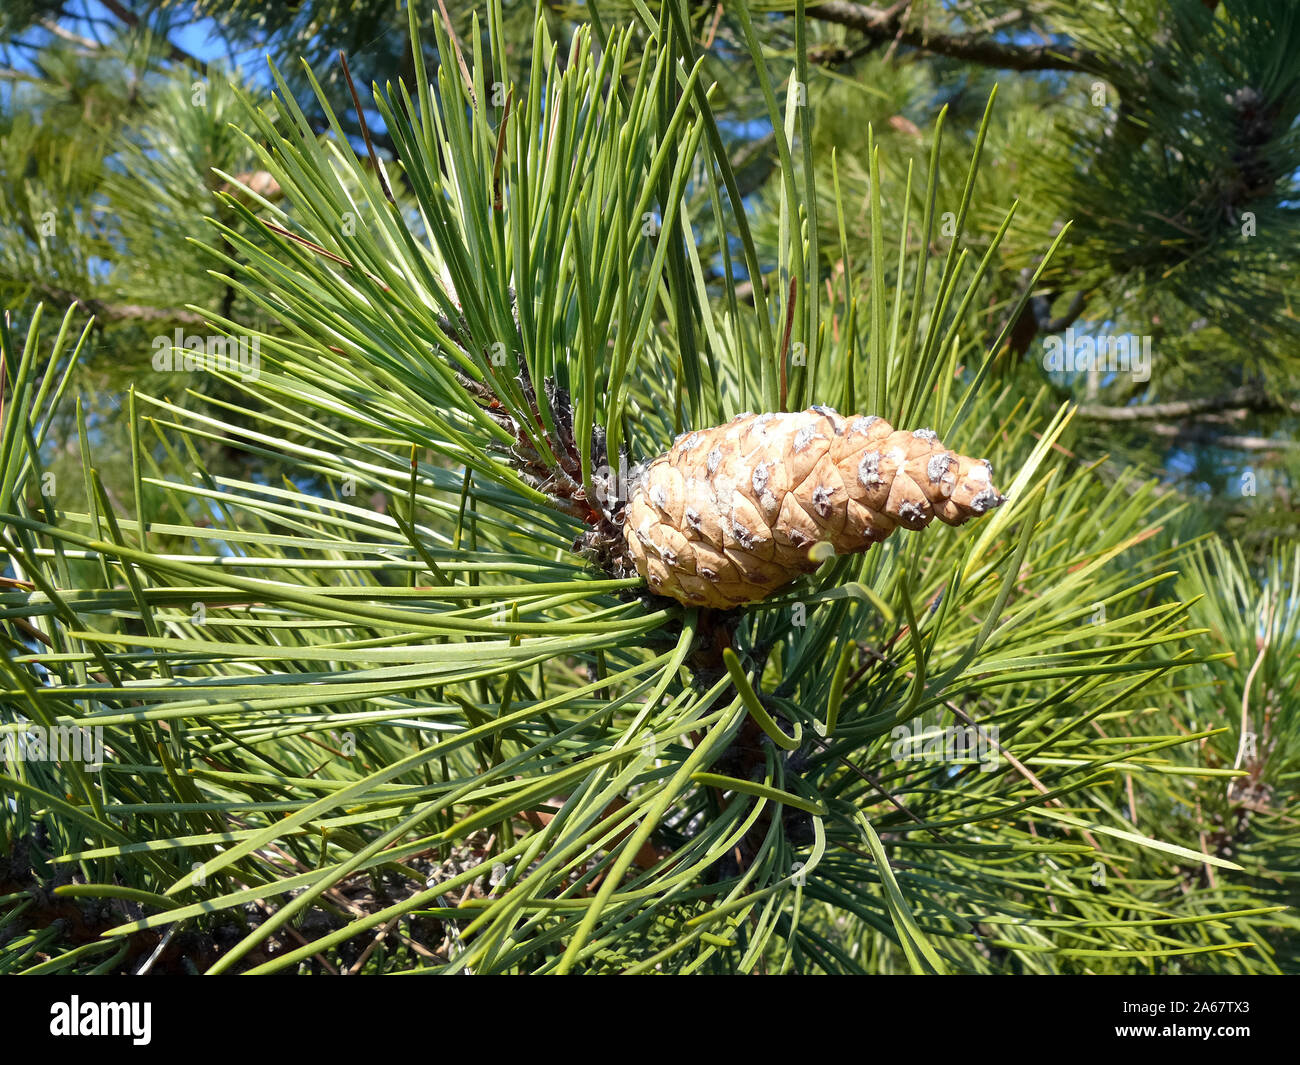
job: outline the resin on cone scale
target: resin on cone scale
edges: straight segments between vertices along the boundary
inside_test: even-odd
[[[1005,500],[993,485],[990,463],[947,451],[931,429],[897,430],[879,416],[842,416],[826,406],[795,413],[742,414],[723,426],[683,434],[669,451],[650,463],[632,490],[625,513],[623,533],[629,556],[653,592],[690,605],[725,609],[760,600],[822,563],[809,555],[816,543],[829,543],[839,555],[860,552],[887,538],[897,526],[919,531],[936,518],[955,527],[998,506]]]

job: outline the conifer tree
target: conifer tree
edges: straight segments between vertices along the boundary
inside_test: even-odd
[[[271,17],[236,3],[116,3],[90,24],[35,3],[8,13],[1,137],[4,319],[0,331],[0,902],[15,933],[0,949],[2,972],[1294,973],[1296,966],[1296,546],[1264,543],[1288,522],[1286,461],[1267,466],[1228,524],[1192,503],[1242,474],[1225,455],[1287,453],[1294,204],[1294,15],[1265,0],[1127,5],[1082,19],[1065,3],[958,5],[588,3],[579,11],[406,12],[395,27],[390,4],[304,4]],[[1046,339],[1156,333],[1149,378],[1044,365]],[[264,32],[279,56],[268,77],[198,61],[173,39],[185,20],[210,14],[230,43]],[[1219,465],[1217,477],[1171,483],[1180,463]],[[1097,427],[1152,425],[1145,441]]]

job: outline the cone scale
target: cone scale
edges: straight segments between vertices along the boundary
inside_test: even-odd
[[[723,426],[683,434],[669,451],[651,462],[632,490],[625,513],[623,534],[628,554],[652,591],[689,605],[725,609],[761,600],[822,563],[809,554],[818,543],[829,543],[839,555],[862,552],[888,537],[897,526],[919,531],[936,518],[955,527],[1000,505],[1005,499],[993,486],[990,464],[946,450],[932,430],[897,430],[879,416],[844,416],[819,405],[798,413],[742,414]]]

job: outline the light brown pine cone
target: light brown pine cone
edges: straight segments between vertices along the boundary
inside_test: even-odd
[[[814,544],[827,541],[840,555],[864,551],[888,537],[897,525],[917,531],[936,518],[955,527],[1000,505],[1005,499],[993,486],[991,465],[946,450],[932,430],[899,431],[877,416],[842,417],[830,408],[818,406],[799,413],[742,414],[723,426],[683,434],[668,452],[653,461],[633,488],[625,513],[624,537],[628,553],[654,592],[694,606],[727,608],[759,600],[821,564],[809,556]]]

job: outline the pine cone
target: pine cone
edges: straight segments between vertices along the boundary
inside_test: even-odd
[[[797,413],[741,414],[726,425],[685,434],[648,466],[631,492],[623,532],[628,554],[653,591],[691,605],[726,609],[759,600],[821,564],[809,557],[812,546],[825,541],[841,554],[862,552],[888,537],[897,525],[918,531],[936,517],[954,527],[1005,502],[992,483],[990,464],[945,450],[933,430],[899,431],[877,416],[842,417],[830,408],[819,406]]]

